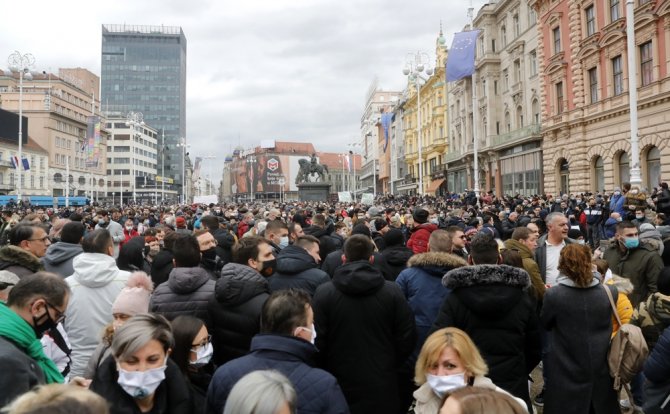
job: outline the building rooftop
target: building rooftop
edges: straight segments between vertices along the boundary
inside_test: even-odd
[[[116,24],[103,24],[102,27],[103,33],[123,33],[130,34],[135,33],[139,34],[168,35],[184,35],[182,28],[178,26],[168,26],[138,25]]]
[[[343,168],[342,165],[342,161],[340,157],[340,153],[321,152],[317,152],[317,156],[319,157],[319,163],[327,165],[331,169],[339,170],[340,172]],[[353,162],[353,170],[361,170],[361,155],[355,154],[352,156]],[[344,168],[346,169],[346,163]]]

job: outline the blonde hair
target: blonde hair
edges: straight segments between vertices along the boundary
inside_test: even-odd
[[[11,414],[28,414],[36,412],[39,408],[39,412],[48,412],[54,414],[68,414],[72,413],[85,414],[109,414],[109,407],[105,399],[95,393],[84,388],[72,385],[58,384],[50,384],[39,387],[20,396],[9,405],[2,409],[2,413]]]
[[[414,380],[417,385],[423,385],[426,381],[426,374],[432,367],[437,366],[441,355],[444,350],[449,347],[453,349],[458,355],[462,362],[467,373],[476,376],[485,376],[488,372],[488,368],[477,347],[468,335],[463,331],[457,328],[449,327],[436,331],[427,338],[422,347],[415,366],[415,376]]]
[[[441,406],[443,406],[447,400],[452,399],[458,401],[461,414],[487,414],[491,413],[502,414],[523,414],[527,412],[521,404],[508,394],[487,388],[473,387],[462,387],[450,393],[446,394]]]

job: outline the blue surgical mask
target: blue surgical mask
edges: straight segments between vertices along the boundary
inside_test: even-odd
[[[625,238],[624,240],[624,244],[627,249],[633,249],[638,247],[639,245],[639,238],[635,237],[631,237],[633,238]]]
[[[289,244],[289,237],[287,236],[283,237],[281,237],[278,246],[282,249],[288,246]]]

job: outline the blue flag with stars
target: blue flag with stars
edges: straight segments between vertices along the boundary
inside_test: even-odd
[[[475,55],[476,41],[480,31],[478,30],[473,30],[455,33],[451,48],[448,55],[446,65],[446,82],[457,81],[473,74],[475,67]]]

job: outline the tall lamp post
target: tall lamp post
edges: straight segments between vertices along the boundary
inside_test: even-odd
[[[254,191],[255,168],[255,165],[257,161],[256,157],[253,155],[249,155],[246,160],[247,164],[249,164],[250,169],[252,172],[250,179],[250,193],[251,201],[253,202],[255,198]]]
[[[18,151],[19,165],[17,165],[18,173],[17,202],[21,202],[23,182],[22,181],[23,160],[22,155],[22,137],[23,133],[22,128],[22,119],[23,84],[24,77],[28,80],[32,80],[32,75],[29,70],[34,67],[35,59],[31,53],[21,54],[18,50],[8,56],[8,64],[10,71],[19,73],[19,115],[18,138]]]
[[[136,204],[136,168],[135,164],[136,144],[135,144],[139,139],[139,132],[141,127],[145,125],[143,119],[143,115],[141,112],[137,112],[129,111],[126,117],[126,126],[131,127],[132,132],[131,149],[131,153],[132,181],[133,203]]]
[[[356,179],[355,160],[356,150],[361,148],[361,144],[357,143],[350,143],[346,145],[350,148],[349,152],[352,157],[351,163],[353,175],[353,188],[354,202],[356,201],[357,183]]]
[[[182,154],[182,203],[186,205],[187,199],[187,186],[185,172],[185,166],[186,148],[190,146],[186,144],[186,138],[180,138],[180,143],[176,145],[181,148]]]
[[[423,149],[421,127],[421,106],[420,87],[421,73],[424,73],[430,77],[433,73],[433,69],[428,66],[429,62],[429,57],[427,53],[419,51],[415,53],[410,53],[407,55],[405,67],[402,73],[408,77],[409,82],[414,82],[415,84],[417,96],[417,128],[418,148],[419,182],[419,195],[423,195],[423,156],[422,151]]]

